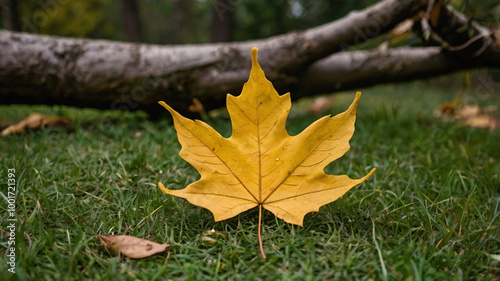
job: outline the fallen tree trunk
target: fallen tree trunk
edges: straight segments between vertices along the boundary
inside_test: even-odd
[[[406,81],[429,78],[463,69],[484,66],[488,64],[475,60],[466,62],[462,62],[447,54],[439,47],[403,47],[391,49],[385,49],[370,51],[361,51],[341,52],[333,55],[312,65],[307,69],[294,93],[298,94],[297,98],[310,94],[309,89],[315,89],[312,94],[361,88],[384,83],[402,82]]]
[[[199,99],[208,111],[224,105],[226,93],[239,94],[243,84],[248,78],[250,67],[250,49],[256,45],[259,49],[259,59],[266,74],[280,93],[291,91],[293,98],[335,91],[364,87],[383,82],[397,82],[449,73],[458,69],[499,65],[499,51],[493,39],[485,52],[466,61],[438,47],[383,49],[368,51],[341,51],[346,48],[385,33],[404,20],[427,8],[423,0],[386,0],[359,12],[353,12],[341,19],[328,24],[307,30],[250,42],[171,46],[122,43],[100,40],[64,38],[0,31],[0,99],[3,104],[19,103],[30,104],[58,104],[105,109],[132,110],[144,110],[154,114],[162,110],[157,101],[164,100],[184,114],[194,98]]]

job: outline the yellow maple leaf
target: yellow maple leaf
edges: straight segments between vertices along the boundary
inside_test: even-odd
[[[260,236],[260,222],[263,208],[289,223],[303,226],[303,216],[312,211],[318,211],[320,207],[336,200],[354,186],[364,181],[374,173],[375,169],[360,179],[351,179],[345,175],[329,175],[324,173],[325,166],[340,157],[350,149],[349,140],[353,134],[356,110],[360,95],[358,91],[354,101],[347,111],[334,117],[326,116],[318,120],[296,136],[291,136],[287,133],[285,123],[291,106],[290,93],[280,96],[266,77],[257,60],[257,48],[252,48],[252,67],[249,78],[240,96],[227,95],[227,107],[232,121],[232,136],[226,139],[204,122],[185,118],[163,102],[158,102],[172,114],[179,141],[182,146],[179,155],[196,168],[201,175],[201,179],[180,190],[169,190],[159,183],[160,189],[167,194],[187,199],[190,203],[208,209],[213,213],[215,221],[228,219],[254,207],[259,207],[259,225],[258,232],[261,254],[265,259]]]

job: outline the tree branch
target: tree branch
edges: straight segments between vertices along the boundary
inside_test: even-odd
[[[391,49],[379,49],[371,51],[361,51],[341,52],[330,56],[310,66],[301,78],[299,83],[292,93],[295,98],[333,91],[341,91],[366,87],[378,84],[398,82],[429,78],[463,69],[483,66],[493,66],[495,62],[485,63],[479,60],[473,60],[466,62],[458,60],[438,47],[420,47],[414,48],[402,47]]]
[[[467,59],[455,56],[452,51],[441,52],[439,47],[427,48],[408,48],[367,51],[339,51],[385,33],[400,22],[427,8],[424,0],[386,0],[361,11],[352,12],[343,18],[319,27],[260,40],[244,42],[173,46],[122,43],[100,40],[62,38],[4,31],[0,31],[0,100],[5,104],[15,103],[34,104],[59,104],[106,109],[131,110],[144,110],[153,114],[162,111],[157,102],[162,99],[185,115],[194,97],[199,99],[208,110],[223,106],[228,92],[237,95],[248,78],[250,67],[250,49],[256,45],[259,49],[259,59],[264,70],[279,92],[291,91],[293,98],[309,95],[369,86],[383,82],[396,82],[448,73],[463,68],[495,65],[499,59],[499,49],[494,40],[480,55]]]

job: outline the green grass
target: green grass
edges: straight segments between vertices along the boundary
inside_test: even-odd
[[[0,250],[0,279],[40,280],[386,280],[492,280],[500,278],[500,263],[494,255],[500,255],[500,133],[443,122],[433,117],[432,112],[441,102],[453,100],[460,81],[449,87],[439,87],[440,80],[433,84],[422,82],[365,89],[359,106],[355,133],[351,141],[351,151],[325,169],[329,173],[361,177],[374,167],[378,170],[368,181],[355,187],[340,199],[306,216],[303,227],[286,224],[265,210],[263,220],[263,238],[268,260],[260,259],[257,240],[257,208],[222,222],[214,222],[211,212],[162,193],[156,185],[159,180],[168,188],[182,188],[199,177],[194,169],[178,156],[179,147],[175,132],[168,120],[148,121],[139,113],[106,112],[58,107],[0,106],[0,120],[20,118],[32,111],[65,115],[73,122],[73,130],[49,128],[22,135],[0,138],[0,178],[2,194],[6,195],[7,169],[16,169],[17,196],[16,275],[10,274],[5,259],[8,235],[6,205],[3,200],[0,207],[2,240]],[[172,244],[171,251],[138,261],[114,257],[97,241],[95,234],[126,234]],[[288,125],[289,132],[295,134],[319,117],[303,114],[303,102],[297,102]],[[348,108],[355,91],[338,95],[329,113],[336,114]],[[230,134],[229,120],[220,118],[211,122],[224,136]],[[202,241],[203,233],[210,228],[222,233],[215,244]],[[481,96],[481,103],[498,103],[498,96],[486,100]]]

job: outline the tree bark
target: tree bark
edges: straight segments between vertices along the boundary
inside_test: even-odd
[[[3,19],[3,23],[5,27],[6,28],[13,31],[21,31],[21,26],[19,12],[19,4],[18,0],[1,0],[0,3],[0,7],[2,11],[1,15]]]
[[[446,53],[439,47],[402,47],[391,49],[380,49],[369,51],[362,51],[340,52],[318,62],[310,66],[301,78],[301,82],[295,90],[297,98],[311,94],[310,89],[314,89],[313,94],[362,88],[378,84],[400,82],[429,78],[463,69],[486,66],[487,64],[478,60],[461,61]]]
[[[184,44],[191,39],[191,30],[196,19],[192,19],[194,2],[193,0],[175,0],[170,2],[173,4],[173,13],[167,19],[167,23],[171,30],[171,37],[166,39],[169,44]]]
[[[213,7],[211,27],[211,39],[210,37],[211,42],[227,42],[231,41],[231,36],[232,32],[234,9],[235,11],[236,7],[230,0],[216,0]]]
[[[342,19],[314,28],[260,40],[244,42],[172,46],[121,43],[108,41],[64,38],[0,31],[0,99],[3,104],[19,103],[30,104],[59,104],[106,109],[131,110],[145,110],[152,114],[162,111],[156,102],[163,100],[185,115],[194,97],[199,99],[207,110],[224,106],[227,92],[238,96],[250,72],[250,49],[255,46],[259,48],[259,60],[268,78],[280,93],[291,92],[293,98],[341,90],[356,89],[380,83],[405,81],[413,79],[431,77],[460,69],[483,66],[498,66],[500,62],[500,49],[493,33],[482,39],[486,46],[481,54],[468,58],[455,56],[453,52],[439,47],[403,48],[389,49],[381,48],[370,51],[348,51],[344,49],[385,33],[402,21],[425,9],[425,0],[386,0],[364,10],[352,12]]]
[[[141,41],[141,27],[138,6],[136,0],[121,0],[122,8],[122,15],[124,30],[127,40],[134,42],[138,42]]]

